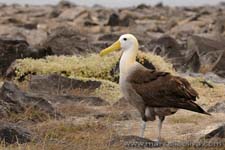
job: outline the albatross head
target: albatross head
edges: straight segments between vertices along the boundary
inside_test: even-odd
[[[125,35],[121,35],[119,39],[114,43],[112,45],[105,49],[100,52],[100,56],[103,56],[108,54],[114,51],[122,50],[122,52],[127,52],[129,51],[130,55],[132,52],[135,56],[136,57],[138,49],[139,43],[138,45],[138,41],[134,35],[130,34],[123,34]]]
[[[122,79],[122,77],[127,75],[131,67],[135,64],[136,64],[136,58],[138,50],[138,46],[139,46],[137,39],[131,34],[125,34],[121,36],[120,36],[119,40],[118,40],[110,46],[109,47],[105,49],[100,52],[100,56],[102,56],[106,55],[111,52],[115,51],[122,50],[123,53],[121,58],[120,61],[119,67],[120,69],[120,79]]]

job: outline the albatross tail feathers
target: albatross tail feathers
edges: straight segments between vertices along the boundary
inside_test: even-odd
[[[187,108],[183,108],[185,109],[196,112],[201,113],[207,115],[211,115],[211,114],[207,112],[197,104],[192,101],[190,101],[190,103],[188,104],[190,104],[188,108],[186,107]]]

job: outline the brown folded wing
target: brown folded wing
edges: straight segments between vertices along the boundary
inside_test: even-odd
[[[165,72],[160,72],[152,71],[147,69],[139,68],[131,73],[128,77],[127,80],[130,84],[131,82],[132,87],[136,92],[136,93],[140,95],[144,101],[146,106],[153,107],[171,107],[185,109],[201,113],[207,114],[209,114],[202,109],[202,108],[195,103],[194,102],[198,97],[198,93],[194,90],[186,79],[177,76],[173,76],[169,73]]]

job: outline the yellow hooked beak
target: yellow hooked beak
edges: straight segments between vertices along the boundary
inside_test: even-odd
[[[104,56],[114,51],[120,50],[121,49],[121,45],[119,40],[117,41],[107,48],[102,50],[100,53],[100,56]]]

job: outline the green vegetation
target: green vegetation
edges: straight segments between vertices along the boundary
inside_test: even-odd
[[[72,78],[77,77],[92,78],[108,80],[115,82],[118,77],[118,72],[113,74],[112,71],[115,67],[118,62],[120,57],[120,53],[115,53],[108,56],[101,57],[97,54],[91,54],[87,56],[81,57],[83,56],[49,56],[45,59],[33,59],[29,58],[17,60],[16,66],[15,67],[17,79],[18,78],[28,75],[26,74],[31,74],[46,75],[55,73]],[[150,62],[155,66],[157,70],[170,72],[174,73],[175,71],[173,69],[172,64],[165,62],[162,57],[151,54],[153,53],[148,53],[140,52],[138,56],[141,63],[143,63],[142,60],[146,59]]]

